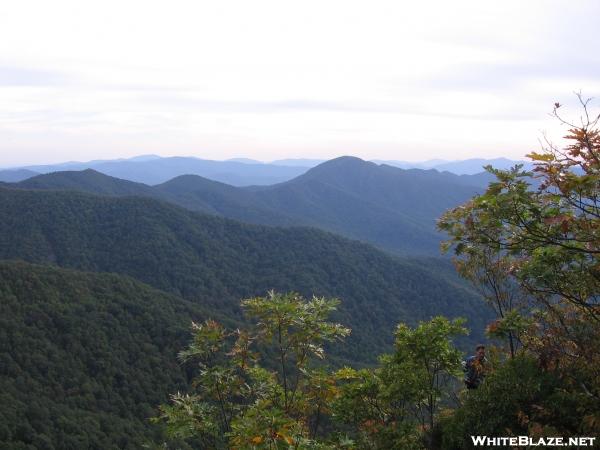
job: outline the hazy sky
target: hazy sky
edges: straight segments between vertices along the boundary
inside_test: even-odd
[[[410,1],[226,1],[110,1],[19,0],[0,2],[0,166],[132,156],[141,154],[190,155],[212,159],[247,157],[263,160],[294,157],[325,158],[348,154],[365,158],[412,160],[505,156],[517,159],[537,147],[543,129],[561,136],[548,113],[555,101],[572,105],[576,89],[589,96],[600,95],[600,1]]]

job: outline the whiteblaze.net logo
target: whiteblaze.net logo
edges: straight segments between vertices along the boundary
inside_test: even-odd
[[[571,437],[567,438],[561,437],[552,437],[532,438],[528,436],[497,437],[481,436],[471,436],[472,441],[474,446],[489,447],[500,447],[504,446],[509,447],[520,446],[543,447],[541,448],[554,447],[593,447],[597,437]]]

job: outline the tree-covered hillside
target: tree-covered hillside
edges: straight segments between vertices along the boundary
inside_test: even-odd
[[[80,172],[57,172],[32,178],[19,183],[16,187],[31,189],[65,189],[117,196],[137,195],[162,199],[189,209],[218,215],[250,223],[281,226],[299,225],[316,227],[370,243],[386,250],[401,254],[438,256],[441,236],[436,230],[435,221],[445,211],[467,200],[479,190],[479,181],[473,178],[473,185],[463,177],[448,173],[440,173],[434,170],[405,170],[390,166],[375,164],[351,157],[343,157],[326,162],[287,182],[269,186],[238,188],[194,175],[181,176],[155,187],[113,178],[91,170]]]
[[[369,246],[314,229],[300,228],[273,228],[248,225],[221,218],[193,213],[172,205],[145,198],[110,198],[70,192],[32,191],[0,189],[0,259],[20,258],[31,262],[50,263],[76,269],[127,274],[153,286],[201,304],[216,307],[228,315],[237,316],[239,299],[263,294],[270,289],[285,291],[295,290],[307,296],[314,294],[341,298],[342,304],[336,319],[354,329],[344,356],[354,360],[371,361],[391,343],[392,328],[401,320],[411,323],[439,314],[468,317],[474,330],[481,330],[488,312],[470,290],[439,275],[439,267],[434,271],[409,261],[390,256]]]
[[[15,184],[17,188],[40,190],[63,190],[78,191],[115,197],[134,196],[149,197],[170,202],[190,210],[237,219],[250,223],[274,225],[295,225],[294,219],[276,211],[263,203],[253,192],[195,175],[182,175],[159,185],[153,186],[112,177],[90,169],[82,171],[62,171],[39,175]]]
[[[91,169],[87,169],[80,171],[62,171],[39,175],[22,181],[16,186],[27,189],[45,189],[72,190],[93,193],[102,195],[121,196],[154,196],[152,187],[143,184],[108,176]]]
[[[17,262],[0,262],[0,448],[8,450],[29,449],[97,449],[120,448],[138,449],[146,442],[158,437],[159,429],[150,425],[147,419],[154,415],[157,404],[167,400],[168,394],[184,387],[188,378],[174,356],[189,339],[189,322],[215,316],[215,312],[208,312],[198,305],[164,293],[129,278],[112,274],[94,274]]]
[[[304,222],[266,204],[255,192],[214,181],[194,175],[183,175],[154,187],[155,198],[160,198],[194,211],[201,211],[243,221],[248,223],[272,225],[298,225]]]

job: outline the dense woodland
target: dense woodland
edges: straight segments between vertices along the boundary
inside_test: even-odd
[[[159,441],[160,428],[147,420],[157,413],[156,406],[169,400],[167,394],[185,386],[187,370],[178,365],[176,355],[190,336],[189,323],[210,317],[222,321],[245,320],[238,305],[241,299],[266,294],[268,289],[297,290],[308,296],[315,294],[342,298],[343,302],[334,317],[354,329],[345,346],[332,345],[333,364],[371,365],[382,349],[391,347],[396,322],[426,319],[441,310],[450,315],[465,315],[481,327],[491,315],[480,307],[476,294],[456,279],[448,262],[437,260],[433,271],[429,260],[403,259],[385,254],[365,244],[350,241],[325,232],[306,228],[273,228],[249,225],[196,213],[163,202],[141,197],[112,198],[75,192],[4,189],[0,191],[0,244],[1,258],[46,264],[38,267],[10,261],[4,265],[2,300],[9,339],[4,340],[6,356],[4,422],[3,435],[9,449],[20,444],[58,448],[129,446],[137,449],[146,439]],[[88,417],[89,422],[65,430],[53,422],[59,418]],[[42,415],[29,417],[27,405],[33,403],[42,406]],[[72,386],[74,378],[92,392],[84,395]],[[470,337],[461,341],[464,347],[480,338]],[[126,410],[112,405],[141,404]],[[96,275],[88,272],[111,272],[115,275]],[[162,291],[157,291],[128,277],[134,278]],[[166,303],[172,309],[156,313]],[[125,379],[141,383],[133,388]],[[73,378],[60,378],[67,371]],[[68,271],[47,266],[64,266]],[[108,308],[107,314],[94,308]],[[27,377],[13,377],[17,371]],[[43,371],[32,367],[39,363]]]
[[[418,321],[439,313],[470,318],[474,329],[481,329],[490,313],[482,308],[475,293],[459,282],[451,279],[451,266],[442,264],[434,271],[421,264],[388,255],[362,243],[349,241],[331,234],[308,228],[272,228],[248,225],[212,216],[202,215],[150,199],[101,197],[72,192],[0,190],[0,212],[5,219],[0,224],[0,258],[52,264],[75,269],[126,274],[157,288],[205,305],[215,307],[233,317],[241,317],[239,299],[265,294],[270,288],[281,291],[295,290],[307,296],[314,294],[344,299],[336,319],[355,330],[350,338],[351,349],[340,349],[349,359],[373,361],[380,350],[391,344],[391,333],[398,320]],[[447,276],[439,276],[437,271],[445,271]]]
[[[186,187],[185,205],[174,205],[172,199],[156,196],[156,188],[112,179],[91,171],[32,177],[30,186],[5,184],[0,194],[0,449],[154,448],[263,449],[471,449],[470,435],[505,436],[597,436],[600,431],[600,316],[598,271],[600,164],[600,133],[582,98],[586,121],[580,127],[555,116],[570,127],[567,144],[530,155],[536,169],[487,170],[496,178],[483,193],[444,213],[439,222],[459,274],[473,285],[458,279],[448,260],[387,254],[373,246],[312,228],[251,225],[191,210],[202,190],[194,192],[195,179],[180,178],[162,190],[176,197],[177,185]],[[287,217],[321,218],[316,226],[327,228],[346,216],[346,229],[371,225],[360,218],[382,208],[391,212],[413,207],[417,228],[440,206],[427,203],[419,210],[412,194],[399,199],[398,172],[342,157],[275,188],[249,188],[244,195],[260,194],[278,214],[287,206]],[[489,339],[484,381],[468,394],[462,386],[461,358],[486,334]],[[236,192],[208,183],[215,196],[202,200],[209,206]],[[444,198],[451,204],[466,193],[455,191]],[[382,195],[381,170],[391,173]],[[425,183],[419,193],[434,189]]]
[[[168,393],[183,388],[187,382],[186,373],[173,357],[189,340],[189,321],[218,316],[215,311],[207,312],[200,306],[158,291],[127,277],[110,274],[86,273],[19,262],[1,262],[0,267],[0,402],[0,448],[8,450],[25,449],[140,448],[142,444],[160,438],[160,430],[149,426],[147,418],[153,416],[156,405],[166,400]]]

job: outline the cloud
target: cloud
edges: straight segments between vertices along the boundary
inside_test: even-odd
[[[518,92],[529,87],[531,83],[540,80],[557,80],[578,83],[582,81],[586,81],[591,84],[597,84],[597,75],[600,71],[600,58],[591,57],[590,59],[567,55],[567,60],[563,60],[560,64],[553,61],[530,61],[521,63],[503,64],[468,64],[450,68],[443,73],[420,80],[423,88],[428,88],[444,90],[478,91],[491,92]]]
[[[72,81],[67,74],[59,72],[45,70],[10,66],[0,66],[0,86],[64,86]]]
[[[415,148],[424,159],[436,157],[522,155],[550,119],[546,115],[555,100],[565,104],[575,89],[593,97],[600,92],[600,54],[596,49],[600,31],[596,24],[600,11],[600,3],[593,1],[544,0],[492,2],[469,0],[458,2],[437,1],[408,3],[384,0],[370,4],[355,0],[307,1],[289,5],[273,0],[206,2],[176,0],[172,3],[106,0],[82,3],[60,0],[45,3],[24,0],[10,3],[0,15],[0,165],[14,149],[39,149],[39,162],[44,162],[48,149],[63,148],[76,152],[67,159],[90,159],[125,151],[184,153],[195,148],[215,149],[202,157],[234,157],[240,154],[266,160],[297,156],[320,157],[356,149],[366,158],[403,159],[397,152]]]

